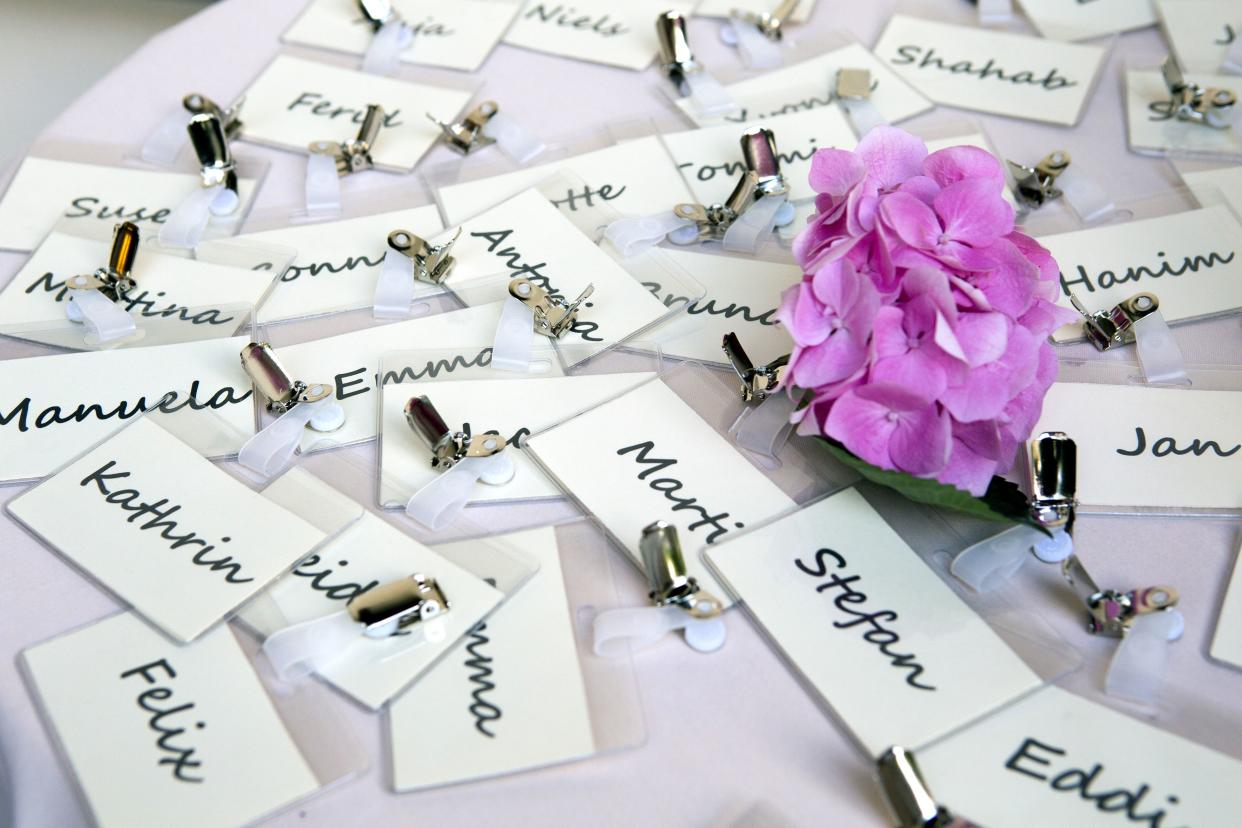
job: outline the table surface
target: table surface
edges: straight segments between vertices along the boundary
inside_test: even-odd
[[[272,818],[269,825],[648,825],[728,825],[759,802],[767,802],[793,825],[883,826],[888,824],[864,759],[764,641],[743,612],[728,613],[729,645],[715,656],[696,656],[674,637],[637,655],[636,667],[647,715],[647,742],[638,749],[491,781],[398,797],[388,790],[380,719],[336,697],[330,711],[354,732],[371,759],[365,775]],[[1206,650],[1238,542],[1238,522],[1225,519],[1081,517],[1076,538],[1101,583],[1172,584],[1181,590],[1188,635],[1170,651],[1168,700],[1153,722],[1242,759],[1242,731],[1236,726],[1242,674],[1207,661]],[[241,91],[280,47],[279,35],[302,7],[304,0],[224,0],[156,37],[101,80],[49,127],[40,143],[70,142],[135,149],[174,102],[192,88],[226,101]],[[115,611],[117,604],[4,516],[0,523],[5,572],[0,578],[0,738],[14,781],[18,827],[65,828],[87,824],[85,816],[15,665],[21,649]],[[1122,200],[1168,195],[1178,182],[1168,163],[1127,152],[1121,91],[1126,62],[1156,63],[1167,51],[1159,32],[1149,29],[1119,37],[1080,125],[1073,130],[943,109],[902,125],[917,131],[954,121],[980,123],[1006,156],[1030,161],[1063,147]],[[613,124],[646,120],[654,131],[688,128],[662,95],[654,68],[638,74],[500,45],[475,78],[523,122],[551,125],[573,137]],[[1016,610],[1034,610],[1084,652],[1085,667],[1063,681],[1068,689],[1099,701],[1111,641],[1090,639],[1051,566],[1024,569]],[[901,2],[820,0],[811,21],[790,33],[804,51],[833,28],[845,28],[866,44],[873,43],[892,11],[969,24],[974,8],[963,0],[905,0]],[[1177,336],[1190,363],[1242,364],[1242,331],[1235,317],[1178,329]],[[271,173],[258,199],[257,211],[295,204],[301,193],[302,156],[246,146],[245,153],[271,160]],[[720,75],[737,75],[736,60],[715,40],[715,21],[694,20],[690,32],[700,57]],[[495,509],[495,529],[531,525],[576,514],[566,502]],[[406,66],[400,78],[463,83],[467,75]],[[0,282],[9,280],[24,260],[21,255],[0,252]],[[4,341],[0,359],[39,353],[37,348]],[[621,587],[639,601],[641,579],[623,568]],[[332,334],[331,321],[308,328],[303,338]],[[442,147],[427,158],[420,169],[449,159]],[[0,505],[15,497],[23,487],[2,487]],[[345,491],[370,503],[363,483]],[[341,64],[343,57],[289,49]],[[1021,19],[1011,29],[1030,31]]]

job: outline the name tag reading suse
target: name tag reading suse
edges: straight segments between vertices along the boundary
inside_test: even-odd
[[[1077,123],[1105,55],[1105,49],[970,27],[951,25],[895,14],[875,46],[875,55],[922,93],[937,103],[990,113],[1069,126]]]

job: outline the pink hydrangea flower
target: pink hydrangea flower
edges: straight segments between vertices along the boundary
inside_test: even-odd
[[[995,474],[1006,471],[1037,421],[1044,396],[1056,375],[1056,361],[1047,337],[1075,315],[1057,305],[1059,268],[1047,250],[1014,228],[1014,211],[1002,195],[1006,181],[999,163],[988,152],[972,147],[955,147],[929,154],[921,140],[897,128],[879,127],[870,131],[853,152],[821,148],[813,158],[809,181],[817,193],[816,213],[794,243],[794,253],[805,273],[803,281],[786,293],[779,315],[795,342],[789,368],[790,385],[813,392],[810,404],[799,413],[799,432],[829,437],[872,464],[938,480],[980,495]]]

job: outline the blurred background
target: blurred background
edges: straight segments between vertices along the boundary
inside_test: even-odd
[[[211,0],[0,0],[0,91],[0,168],[13,159],[69,104],[152,35],[188,17],[204,7]]]

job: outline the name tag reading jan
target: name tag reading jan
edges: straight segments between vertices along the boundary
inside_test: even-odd
[[[147,417],[138,420],[46,480],[8,503],[10,513],[74,564],[87,571],[146,618],[180,642],[191,641],[264,588],[326,538],[325,532],[260,496]]]
[[[918,762],[931,791],[957,815],[989,828],[1027,828],[1033,824],[1079,826],[1164,828],[1229,825],[1242,809],[1242,788],[1221,782],[1242,775],[1242,762],[1056,687],[1048,687],[918,755]]]
[[[80,787],[95,823],[103,828],[214,828],[246,825],[316,791],[321,785],[276,710],[230,628],[219,627],[189,646],[176,646],[132,614],[125,612],[27,649],[21,657],[46,718]]]
[[[919,558],[855,489],[848,489],[705,552],[710,565],[746,605],[779,648],[838,715],[872,756],[895,744],[918,746],[941,736],[1041,685],[1040,678]]]
[[[1104,49],[970,27],[952,25],[901,15],[894,15],[876,45],[874,54],[930,99],[940,104],[1008,116],[1070,126],[1077,123],[1106,53]]]
[[[1242,509],[1242,492],[1237,485],[1242,466],[1242,392],[1196,390],[1058,382],[1051,387],[1034,433],[1063,430],[1078,446],[1078,499],[1087,506],[1205,509]]]
[[[1069,297],[1071,291],[1089,311],[1108,310],[1137,293],[1150,292],[1158,296],[1160,312],[1168,322],[1187,321],[1242,310],[1242,226],[1228,207],[1220,205],[1162,217],[1128,222],[1042,237],[1038,241],[1050,250],[1061,268],[1059,304],[1072,309]],[[1084,339],[1082,322],[1069,323],[1053,333],[1058,343]]]
[[[428,112],[442,119],[455,118],[469,100],[470,92],[397,80],[285,55],[278,55],[247,89],[242,139],[307,154],[311,142],[325,141],[340,143],[355,140],[369,104],[380,104],[384,110],[384,118],[371,153],[376,169],[407,173],[442,136],[440,129],[426,118]]]

